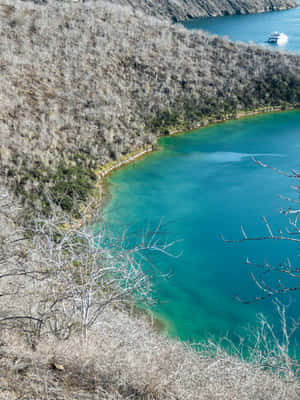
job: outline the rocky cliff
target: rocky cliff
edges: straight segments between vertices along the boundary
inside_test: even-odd
[[[142,10],[146,14],[166,18],[170,18],[174,21],[182,21],[188,19],[202,17],[210,17],[239,14],[258,13],[279,10],[283,10],[295,7],[298,5],[297,0],[112,0],[112,3],[130,6],[134,9]]]

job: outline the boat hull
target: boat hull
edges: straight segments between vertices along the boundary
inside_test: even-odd
[[[275,33],[271,34],[267,42],[270,43],[281,45],[284,45],[288,40],[288,36],[282,33],[273,32]]]

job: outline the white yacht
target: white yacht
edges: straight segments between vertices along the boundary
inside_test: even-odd
[[[283,33],[275,32],[273,32],[269,37],[267,42],[270,43],[278,43],[276,44],[281,45],[285,44],[288,40],[288,36]]]

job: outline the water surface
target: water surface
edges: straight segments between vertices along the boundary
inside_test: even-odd
[[[160,139],[160,150],[140,160],[117,171],[109,178],[111,199],[105,208],[105,219],[116,231],[128,227],[136,232],[158,224],[162,217],[168,225],[165,230],[170,240],[183,239],[173,248],[183,252],[180,258],[160,257],[155,258],[156,266],[164,273],[172,271],[171,278],[158,284],[156,295],[160,302],[153,311],[168,322],[169,334],[185,340],[197,341],[210,337],[219,338],[226,334],[241,333],[247,324],[255,324],[256,314],[262,312],[272,318],[274,308],[271,300],[245,305],[235,300],[235,293],[246,300],[261,293],[248,274],[253,271],[259,276],[260,270],[245,264],[246,255],[255,262],[272,262],[276,265],[284,260],[287,255],[296,262],[300,246],[287,242],[273,242],[261,241],[238,244],[228,244],[220,239],[220,233],[230,239],[240,238],[240,225],[244,226],[249,236],[265,235],[266,231],[261,219],[262,214],[269,219],[275,232],[286,222],[279,209],[288,205],[277,194],[293,195],[289,179],[270,170],[260,167],[252,161],[251,155],[278,168],[288,171],[291,167],[300,169],[299,151],[300,147],[300,111],[294,111],[253,117],[212,126],[180,136]],[[290,315],[297,315],[297,295],[290,309]],[[273,275],[268,275],[263,277],[272,283]],[[290,301],[285,295],[283,301]]]
[[[258,14],[240,15],[211,18],[202,18],[189,21],[183,24],[189,29],[201,29],[220,36],[225,36],[234,41],[251,42],[258,44],[263,44],[278,50],[278,45],[270,45],[265,43],[271,33],[275,31],[284,32],[289,38],[288,42],[281,49],[292,51],[300,51],[300,7],[297,8],[284,11]]]
[[[277,195],[296,195],[290,187],[291,180],[269,169],[262,168],[252,161],[251,154],[264,162],[287,171],[291,168],[300,169],[300,111],[294,111],[253,117],[212,126],[180,136],[164,138],[159,141],[160,150],[113,173],[109,178],[111,198],[105,209],[104,220],[117,232],[128,228],[138,233],[157,225],[162,219],[168,225],[162,229],[169,240],[182,239],[174,246],[174,252],[183,252],[181,257],[173,258],[160,255],[153,260],[158,269],[164,273],[171,272],[171,277],[158,283],[156,294],[159,304],[152,309],[158,316],[167,321],[168,333],[183,340],[199,341],[210,337],[216,339],[228,334],[234,341],[238,334],[245,335],[245,325],[255,326],[257,313],[264,313],[278,328],[278,319],[271,299],[246,305],[237,302],[235,294],[247,301],[262,294],[249,275],[251,271],[271,284],[275,284],[278,277],[273,274],[263,274],[259,268],[245,264],[247,255],[254,262],[261,263],[268,262],[277,265],[285,261],[287,254],[293,262],[299,265],[300,246],[289,242],[256,241],[237,244],[226,243],[220,239],[220,233],[231,240],[241,237],[239,225],[243,225],[248,235],[254,237],[267,234],[261,216],[265,215],[272,224],[275,233],[287,222],[279,212],[280,208],[290,206]],[[191,29],[201,29],[236,40],[262,44],[273,30],[283,31],[290,37],[285,49],[300,51],[300,8],[292,10],[254,15],[213,18],[192,21],[184,25]],[[288,315],[298,317],[300,291],[290,298],[286,295],[279,298],[286,303],[291,302]]]

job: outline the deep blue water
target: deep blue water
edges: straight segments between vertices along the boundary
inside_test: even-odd
[[[250,277],[251,271],[271,284],[276,284],[277,276],[273,273],[264,275],[261,269],[245,264],[247,255],[254,262],[280,264],[289,256],[293,263],[299,263],[300,246],[290,242],[255,241],[238,244],[226,243],[220,239],[220,233],[229,239],[241,238],[240,225],[243,225],[249,236],[263,236],[266,232],[261,216],[267,216],[275,233],[287,224],[286,218],[279,213],[280,208],[289,206],[278,194],[298,196],[290,187],[293,181],[269,169],[263,168],[254,163],[249,156],[254,155],[262,161],[287,171],[291,168],[300,169],[300,110],[259,116],[219,124],[179,136],[162,138],[159,143],[160,149],[144,158],[113,173],[108,179],[110,198],[104,211],[104,220],[115,230],[121,231],[128,227],[133,231],[142,231],[159,223],[162,219],[167,225],[162,229],[170,240],[180,239],[173,250],[183,252],[179,258],[160,256],[154,258],[155,266],[163,273],[171,272],[171,278],[160,282],[155,290],[159,303],[152,311],[167,322],[169,334],[184,340],[199,341],[209,337],[218,338],[228,334],[231,338],[243,333],[246,325],[255,326],[257,313],[263,313],[276,324],[278,319],[274,313],[274,306],[271,299],[246,305],[237,302],[235,294],[246,300],[262,293]],[[233,39],[263,41],[270,31],[279,30],[288,34],[290,39],[287,45],[300,50],[298,27],[300,9],[268,14],[229,17],[201,20],[202,27],[217,34],[228,35]],[[300,291],[291,296],[279,296],[284,303],[290,302],[289,316],[299,317]],[[195,27],[195,20],[188,27]]]
[[[201,29],[220,36],[225,36],[234,41],[241,41],[247,43],[251,41],[258,44],[263,44],[278,49],[278,45],[271,45],[264,43],[272,32],[276,31],[283,32],[288,35],[289,39],[285,46],[281,49],[292,51],[300,51],[300,7],[297,8],[279,12],[245,15],[230,16],[213,18],[205,18],[192,20],[183,24],[189,29]]]

